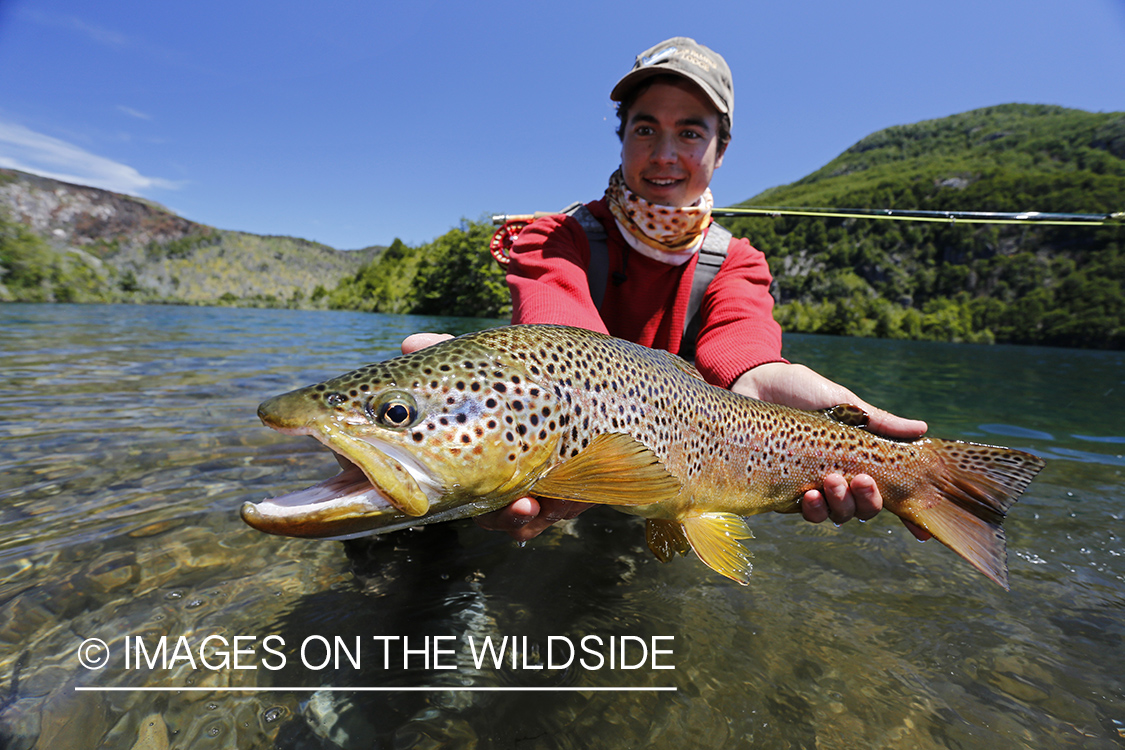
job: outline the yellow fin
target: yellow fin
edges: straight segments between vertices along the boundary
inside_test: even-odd
[[[676,521],[670,521],[658,519],[648,519],[646,525],[646,538],[649,548],[660,561],[665,563],[670,561],[677,552],[683,556],[688,552],[690,546],[680,523]]]
[[[749,552],[738,540],[754,538],[741,516],[727,513],[705,513],[700,515],[684,518],[682,522],[683,530],[692,548],[704,563],[721,574],[744,585],[748,584],[752,566],[749,557]]]
[[[673,499],[679,495],[681,487],[680,481],[670,474],[651,449],[624,433],[599,434],[580,453],[552,467],[531,489],[531,495],[602,504],[629,506],[641,506]]]

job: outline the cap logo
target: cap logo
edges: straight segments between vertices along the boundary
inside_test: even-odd
[[[664,49],[650,56],[642,57],[641,62],[643,66],[648,66],[656,64],[672,57],[677,52],[677,48],[673,46]]]
[[[708,73],[715,69],[716,65],[708,56],[689,49],[684,51],[680,57],[689,63],[695,65]]]

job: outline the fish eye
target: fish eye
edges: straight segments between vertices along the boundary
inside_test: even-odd
[[[369,417],[380,426],[391,429],[401,429],[411,426],[416,420],[418,416],[417,406],[409,395],[401,393],[382,394],[383,395],[369,402],[367,408]]]
[[[381,406],[377,415],[380,422],[384,423],[390,426],[401,427],[409,423],[412,419],[412,413],[409,407],[400,403],[389,403]]]

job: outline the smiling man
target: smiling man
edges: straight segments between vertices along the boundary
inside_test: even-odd
[[[868,411],[870,430],[892,437],[914,439],[925,433],[926,423],[903,419],[871,406],[847,389],[781,357],[781,332],[772,315],[771,276],[765,257],[745,239],[736,238],[710,221],[713,201],[709,187],[714,170],[720,167],[731,136],[734,99],[731,72],[722,56],[686,37],[675,37],[643,52],[610,93],[618,108],[621,166],[612,174],[604,196],[569,213],[542,218],[525,228],[513,245],[507,278],[513,299],[512,323],[550,323],[584,327],[691,358],[708,382],[759,399],[805,409],[821,409],[850,402]],[[847,479],[835,473],[824,478],[824,489],[810,490],[801,501],[801,512],[808,521],[868,519],[880,511],[883,502],[873,480],[864,474]],[[574,516],[589,505],[524,498],[479,520],[483,526],[506,531],[519,540],[532,538],[555,521]],[[404,341],[404,352],[434,341],[423,335]],[[929,536],[913,527],[918,538]]]

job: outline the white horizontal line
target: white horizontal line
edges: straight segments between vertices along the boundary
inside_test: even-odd
[[[171,686],[115,687],[75,686],[73,690],[84,692],[210,692],[214,693],[235,692],[396,692],[608,692],[621,691],[674,692],[679,691],[677,687],[513,687],[488,686],[468,687],[434,686],[374,687],[335,687],[327,686],[311,687],[307,686],[281,687],[272,686],[264,687],[183,687]]]

